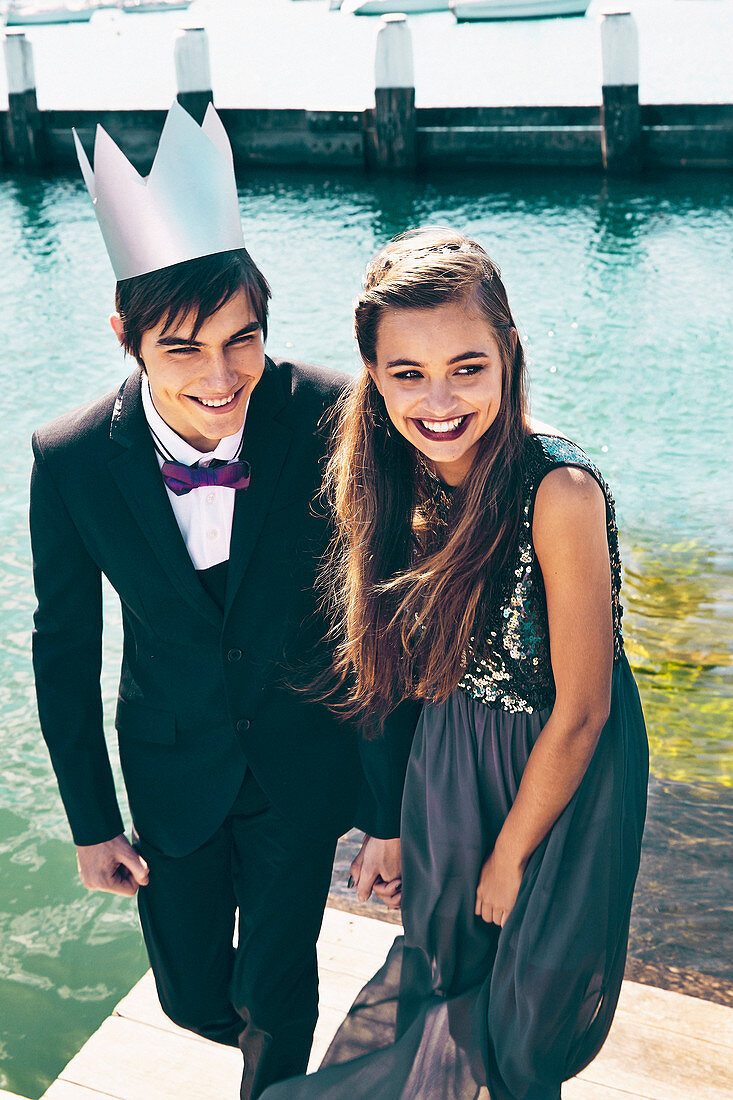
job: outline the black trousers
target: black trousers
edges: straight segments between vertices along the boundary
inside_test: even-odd
[[[318,981],[315,949],[329,887],[336,840],[319,843],[303,836],[278,814],[249,771],[225,824],[201,848],[182,858],[166,856],[138,836],[136,846],[150,866],[149,885],[137,891],[141,924],[162,1008],[176,1024],[217,1042],[240,1047],[244,1056],[241,1099],[252,1100],[270,1083],[305,1072],[318,1013]],[[238,946],[232,944],[237,908],[239,912]]]

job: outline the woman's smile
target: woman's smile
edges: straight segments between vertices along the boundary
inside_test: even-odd
[[[470,417],[475,414],[463,414],[449,420],[437,420],[422,418],[415,418],[414,422],[418,429],[426,438],[440,442],[451,442],[459,439],[468,428]]]

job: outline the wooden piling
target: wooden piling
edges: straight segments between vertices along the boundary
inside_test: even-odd
[[[176,74],[178,102],[192,115],[197,122],[202,123],[208,105],[213,99],[208,35],[204,27],[190,27],[181,30],[176,37],[174,44],[174,58]]]
[[[8,30],[5,37],[4,49],[8,89],[8,110],[3,138],[3,158],[7,167],[17,170],[30,172],[40,170],[45,163],[42,122],[37,103],[32,44],[26,38],[24,32]]]
[[[638,92],[639,76],[639,56],[637,27],[631,12],[605,13],[601,25],[603,80],[602,90],[603,102],[601,115],[602,127],[602,153],[604,170],[614,174],[634,174],[642,168],[641,117]]]
[[[377,38],[375,65],[375,92],[376,166],[382,170],[401,173],[409,173],[415,170],[417,162],[417,137],[413,59],[411,35],[405,15],[396,13],[383,16]]]

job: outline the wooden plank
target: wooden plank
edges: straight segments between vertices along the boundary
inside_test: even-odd
[[[339,1010],[343,1017],[349,1009],[365,983],[359,978],[347,978],[334,971],[323,970],[321,974],[321,980],[319,994],[319,1009]]]
[[[320,941],[318,949],[319,967],[338,972],[361,979],[363,984],[381,968],[390,947],[380,952],[368,952],[354,949],[345,944],[334,944],[328,941]]]
[[[596,166],[600,164],[601,129],[597,127],[482,126],[478,127],[419,127],[417,133],[420,164],[444,164],[448,160],[458,168],[476,164],[509,164],[543,166],[567,165]]]
[[[624,981],[617,1012],[674,1033],[703,1041],[733,1047],[733,1010],[716,1003],[634,982]]]
[[[562,1100],[645,1100],[642,1094],[612,1087],[608,1085],[601,1085],[578,1078],[565,1083],[562,1088]]]
[[[150,969],[136,984],[114,1010],[114,1015],[187,1038],[192,1041],[205,1043],[207,1040],[179,1027],[164,1014],[159,1002],[152,972]]]
[[[417,127],[430,127],[447,128],[520,126],[539,127],[600,127],[600,105],[584,106],[539,106],[523,105],[519,106],[471,107],[418,107],[417,112]]]
[[[59,1079],[51,1085],[47,1092],[43,1094],[42,1100],[100,1100],[100,1098],[109,1098],[109,1094],[107,1094]]]
[[[320,999],[322,1007],[347,1010],[362,987],[380,968],[386,955],[386,950],[380,954],[351,949],[343,944],[334,944],[321,940],[319,946]],[[166,1017],[161,1008],[157,996],[152,971],[148,971],[117,1006],[114,1011],[115,1015],[183,1036],[189,1036],[194,1040],[202,1042],[207,1041],[180,1028]]]
[[[644,127],[643,138],[646,163],[678,167],[697,167],[730,168],[733,164],[733,132],[730,128],[720,127],[707,127],[663,126]]]
[[[607,1041],[597,1058],[578,1076],[585,1081],[626,1090],[652,1100],[729,1100],[733,1092],[733,1076],[731,1069],[730,1048],[724,1045],[706,1042],[649,1025],[644,1019],[632,1014],[618,1013]]]
[[[334,909],[328,908],[324,916],[321,939],[330,944],[348,944],[351,950],[366,952],[380,956],[383,961],[396,936],[402,933],[401,926]]]
[[[190,1100],[221,1100],[225,1096],[238,1096],[242,1071],[242,1056],[238,1050],[206,1041],[194,1040],[187,1034],[179,1035],[115,1016],[108,1018],[62,1072],[59,1079],[74,1085],[80,1085],[118,1100]],[[43,1100],[59,1100],[50,1089]]]
[[[702,129],[711,126],[722,127],[730,129],[733,125],[733,104],[708,103],[706,104],[641,104],[642,125],[651,126],[695,126]]]
[[[336,1009],[321,1007],[308,1066],[308,1072],[314,1071],[320,1064],[336,1031],[344,1018],[344,1012]]]
[[[18,1094],[12,1093],[4,1089],[0,1089],[0,1100],[27,1100],[27,1098],[18,1096]]]
[[[347,984],[336,970],[322,969],[320,983],[321,990],[319,1018],[309,1064],[310,1071],[317,1068],[346,1012],[364,983],[359,977]],[[206,1043],[204,1039],[180,1028],[165,1016],[158,1001],[152,971],[148,971],[117,1006],[115,1014],[139,1023],[178,1035],[193,1042]],[[195,1058],[195,1052],[192,1047],[188,1057]]]

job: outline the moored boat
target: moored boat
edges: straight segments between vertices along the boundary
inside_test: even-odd
[[[340,11],[357,15],[383,15],[393,13],[416,14],[439,11],[449,11],[449,0],[344,0],[340,7]]]
[[[186,10],[189,7],[192,0],[121,0],[118,6],[125,12],[131,14],[136,14]]]
[[[589,5],[589,0],[449,0],[450,9],[459,22],[548,18],[584,15]]]
[[[11,2],[8,6],[4,22],[7,27],[89,22],[96,11],[110,10],[134,14],[173,11],[185,11],[193,0],[80,0],[63,3],[42,4],[27,0],[27,2]]]
[[[5,25],[9,27],[20,26],[29,26],[78,22],[89,22],[94,12],[97,8],[97,4],[56,4],[52,6],[45,6],[31,3],[21,4],[12,3],[8,9],[5,20]]]

